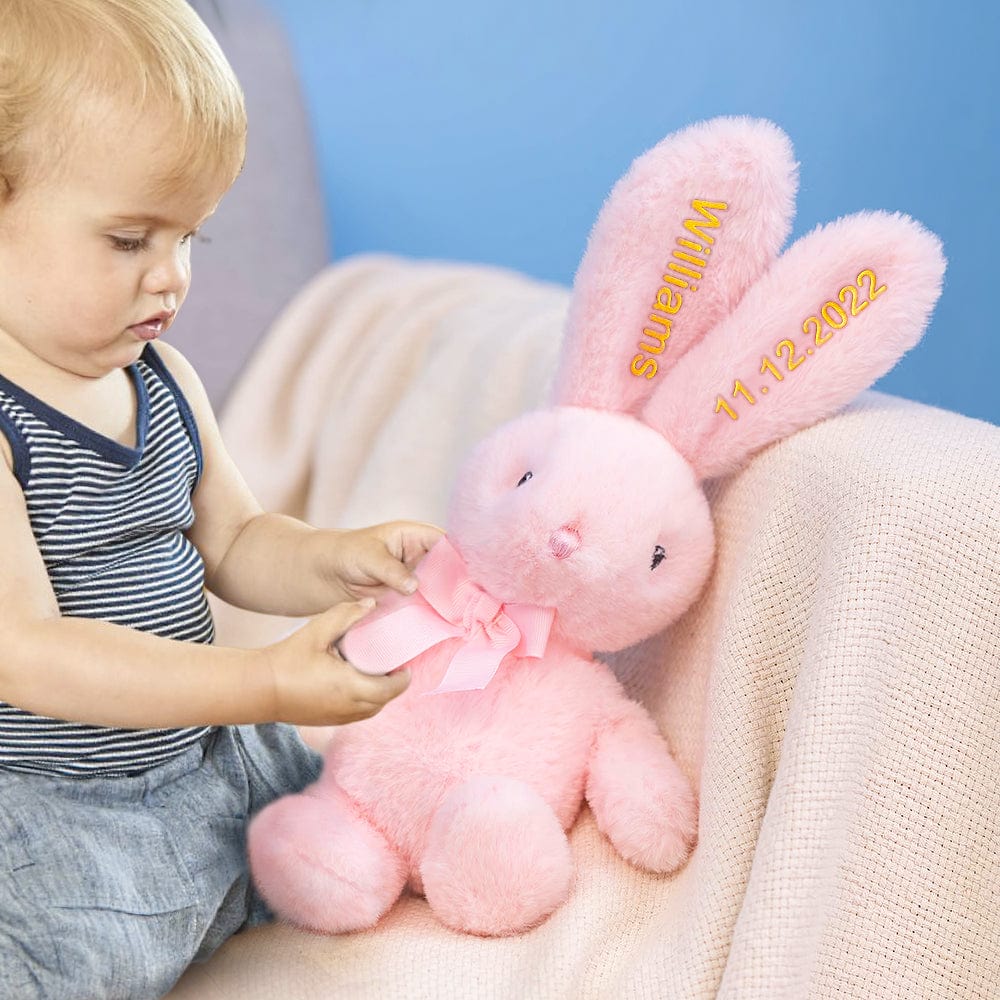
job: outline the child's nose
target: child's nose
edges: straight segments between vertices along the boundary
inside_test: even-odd
[[[144,282],[146,291],[154,295],[167,294],[180,294],[186,290],[190,279],[190,270],[189,263],[186,253],[182,251],[166,253],[147,271]]]

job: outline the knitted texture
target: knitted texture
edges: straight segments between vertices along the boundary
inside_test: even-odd
[[[700,786],[700,842],[689,864],[672,880],[643,875],[618,858],[584,811],[571,836],[577,875],[572,897],[549,921],[527,935],[485,942],[438,926],[421,899],[405,899],[371,932],[326,939],[276,925],[237,936],[207,966],[193,969],[173,996],[439,1000],[516,997],[531,1000],[894,998],[988,998],[1000,980],[1000,916],[994,896],[1000,873],[1000,428],[929,407],[870,392],[843,413],[766,450],[743,471],[711,486],[719,555],[711,583],[696,606],[668,632],[614,657],[618,675],[661,725],[686,773]],[[331,267],[294,303],[245,373],[222,424],[235,458],[267,505],[331,524],[353,524],[403,516],[441,520],[459,458],[491,427],[543,400],[567,300],[564,291],[491,269],[365,258]],[[288,624],[217,608],[221,641],[261,642],[278,636]]]

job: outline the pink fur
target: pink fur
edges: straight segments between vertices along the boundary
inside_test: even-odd
[[[634,376],[629,367],[639,352],[658,362],[660,376],[717,321],[726,315],[776,255],[790,230],[798,171],[788,137],[770,122],[746,118],[720,118],[690,126],[669,136],[639,158],[615,186],[594,227],[578,271],[566,325],[563,363],[557,378],[555,399],[561,403],[636,413],[658,380]],[[680,299],[667,299],[667,308],[679,307],[672,317],[671,334],[662,353],[656,354],[657,340],[642,350],[643,329],[664,330],[649,318],[669,262],[688,263],[672,256],[674,250],[694,255],[692,248],[676,244],[679,237],[699,245],[697,235],[684,227],[687,220],[704,221],[691,205],[696,198],[729,206],[714,215],[722,221],[717,229],[703,229],[713,240],[703,278],[691,292],[672,286]]]
[[[644,410],[644,420],[670,438],[703,480],[734,470],[758,449],[834,412],[883,375],[919,340],[941,290],[945,264],[939,239],[906,216],[873,212],[854,215],[821,227],[797,241],[746,294],[740,305],[670,371]],[[813,315],[822,323],[821,309],[828,303],[842,308],[849,318],[840,330],[823,323],[818,346],[816,326],[807,322]],[[732,395],[735,378],[741,378],[757,401],[753,404]],[[738,414],[736,421],[714,408],[720,393]],[[780,382],[760,370],[766,356],[784,376]],[[777,357],[776,346],[788,338],[796,347],[793,357],[785,346]],[[858,282],[858,274],[867,268],[875,277],[875,286],[867,275]],[[854,288],[857,299],[848,294],[840,295],[845,286]],[[885,291],[870,299],[871,292],[884,286]]]
[[[515,777],[477,776],[449,791],[433,817],[420,867],[424,891],[433,910],[444,923],[456,929],[487,935],[504,935],[534,925],[568,898],[574,871],[567,836],[548,803],[534,788]]]
[[[334,933],[372,925],[387,911],[404,887],[407,874],[397,854],[336,786],[327,781],[298,796],[285,797],[272,804],[256,818],[248,846],[249,859],[260,890],[278,912],[294,913],[295,922],[306,928]]]
[[[372,926],[401,888],[389,859],[398,858],[413,890],[425,894],[440,919],[451,927],[479,934],[512,934],[537,924],[568,896],[572,879],[566,835],[578,815],[588,780],[594,784],[597,821],[610,830],[627,825],[630,811],[641,820],[643,843],[665,846],[632,851],[636,863],[655,871],[672,871],[688,855],[695,829],[694,797],[648,716],[628,700],[608,667],[558,644],[551,646],[541,670],[537,661],[510,656],[486,690],[423,696],[438,684],[460,639],[439,645],[409,664],[414,676],[409,690],[372,719],[343,728],[328,747],[322,779],[302,796],[288,796],[265,808],[250,825],[250,862],[260,890],[279,914],[300,925],[333,933]],[[636,746],[642,749],[641,772],[657,790],[651,801],[635,780],[610,795],[615,773]],[[336,807],[319,815],[314,804],[327,799]],[[389,871],[381,892],[371,889]],[[361,902],[347,904],[353,892]]]
[[[475,448],[460,472],[449,511],[448,529],[465,557],[472,575],[486,590],[509,601],[558,607],[554,631],[568,644],[583,652],[618,650],[656,632],[693,602],[711,567],[714,545],[708,504],[689,467],[660,435],[632,418],[615,413],[564,407],[528,414],[506,425]],[[570,560],[553,559],[548,543],[553,531],[571,525],[586,541]],[[650,567],[657,544],[667,552],[666,562],[651,573]],[[515,486],[527,471],[533,477],[521,487]]]
[[[476,584],[504,603],[540,604],[556,609],[552,636],[541,660],[509,654],[485,689],[432,695],[464,638],[449,639],[410,661],[412,686],[373,718],[341,729],[328,747],[321,781],[264,809],[249,827],[250,862],[260,890],[281,916],[310,928],[337,933],[374,925],[407,883],[449,927],[484,935],[515,934],[544,920],[572,891],[572,869],[566,835],[585,800],[618,853],[637,867],[666,874],[683,864],[696,839],[696,797],[646,710],[628,700],[614,675],[590,651],[619,649],[660,631],[692,605],[711,570],[714,540],[708,505],[698,482],[746,460],[759,447],[827,415],[872,382],[918,339],[940,288],[943,261],[937,241],[909,219],[878,213],[846,219],[810,234],[773,262],[787,228],[795,175],[786,138],[770,123],[723,119],[680,132],[641,159],[605,205],[577,280],[557,396],[564,405],[513,420],[475,448],[459,474],[449,513],[449,534]],[[678,211],[720,190],[733,201],[711,270],[670,339],[654,378],[635,377],[623,366],[678,231]],[[802,324],[867,267],[887,288],[807,356]],[[807,359],[761,393],[760,361],[787,337]],[[755,392],[755,404],[730,394],[737,377]],[[718,396],[740,408],[735,420],[716,410]],[[393,596],[382,613],[407,600]]]

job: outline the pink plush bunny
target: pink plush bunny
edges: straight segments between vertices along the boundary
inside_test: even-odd
[[[344,639],[344,654],[361,669],[384,672],[406,663],[413,673],[411,688],[374,718],[339,730],[327,750],[322,778],[303,793],[278,800],[260,813],[249,830],[249,855],[257,885],[278,914],[300,926],[331,933],[371,927],[409,884],[447,926],[484,935],[511,934],[538,924],[567,898],[574,878],[566,833],[586,799],[600,829],[628,862],[652,872],[672,872],[684,863],[696,839],[696,798],[652,720],[590,651],[622,649],[662,630],[690,607],[707,579],[713,560],[713,528],[701,481],[732,471],[759,449],[832,413],[887,371],[920,337],[940,290],[944,264],[938,240],[906,216],[866,212],[817,229],[776,257],[790,227],[797,172],[786,136],[768,121],[718,118],[678,132],[638,159],[614,189],[599,217],[575,282],[553,408],[517,418],[480,443],[463,467],[451,502],[447,537],[421,563],[419,595],[388,600]]]

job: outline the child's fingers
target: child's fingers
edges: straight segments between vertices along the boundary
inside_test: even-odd
[[[274,706],[269,717],[275,720],[300,725],[340,725],[372,717],[389,701],[403,692],[410,682],[408,671],[399,671],[390,676],[364,675],[339,655],[336,644],[339,638],[374,607],[374,600],[365,600],[337,604],[267,650],[274,693]]]
[[[395,672],[389,675],[379,676],[359,674],[360,681],[357,685],[355,696],[358,706],[371,706],[370,714],[374,714],[390,701],[404,692],[410,683],[410,672],[405,670]]]
[[[360,571],[375,586],[386,586],[406,596],[413,594],[417,589],[418,581],[412,570],[411,563],[415,566],[424,553],[412,557],[409,564],[403,554],[405,543],[400,540],[384,537],[365,554],[366,561]],[[398,554],[393,548],[398,542],[400,550]]]
[[[324,647],[331,647],[355,624],[368,614],[375,606],[375,601],[369,597],[355,602],[341,602],[311,620],[309,627],[324,640]]]
[[[440,527],[426,522],[396,521],[382,526],[384,542],[395,557],[412,570],[429,550],[435,546],[445,533]]]
[[[379,574],[384,584],[406,597],[412,594],[417,590],[419,581],[407,565],[398,561],[387,554],[379,568]]]
[[[407,564],[413,565],[420,560],[424,554],[434,547],[444,534],[444,530],[432,524],[421,522],[409,522],[405,528],[409,544],[405,546]]]
[[[349,629],[376,605],[370,597],[360,601],[337,605],[319,618],[328,631],[332,628],[337,633],[327,642],[326,652],[349,669],[349,676],[345,678],[351,689],[351,696],[355,702],[370,704],[373,708],[372,714],[388,701],[402,693],[410,683],[409,671],[398,670],[386,675],[370,674],[359,670],[341,653],[338,642]]]
[[[348,677],[341,676],[339,690],[342,698],[346,698],[347,703],[337,711],[337,722],[342,723],[358,721],[375,715],[390,701],[405,691],[410,681],[409,671],[402,671],[386,676],[375,676],[362,674],[356,671],[345,661],[340,661],[343,668],[349,673]]]
[[[437,544],[444,535],[444,531],[435,525],[421,522],[404,522],[397,526],[402,538],[401,548],[402,552],[401,559],[391,568],[387,566],[385,582],[404,595],[412,594],[417,588],[418,581],[412,571],[429,551]]]

